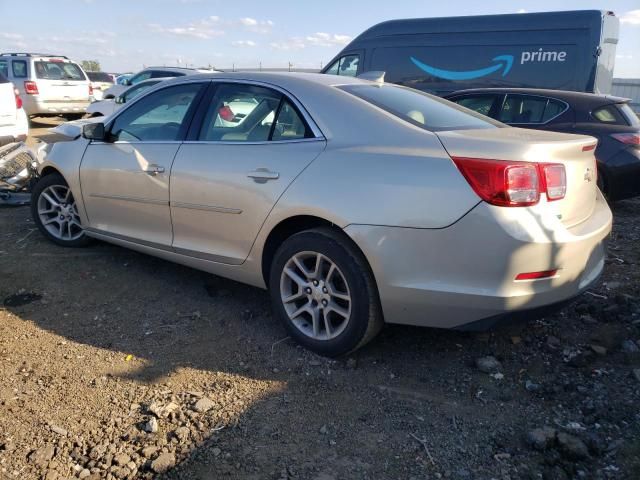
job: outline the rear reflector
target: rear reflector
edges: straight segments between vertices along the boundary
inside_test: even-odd
[[[553,270],[535,272],[521,273],[516,276],[515,280],[532,280],[548,278],[555,276],[558,270],[557,269]]]
[[[630,145],[640,145],[640,133],[618,133],[610,135],[615,139],[625,144]]]
[[[24,83],[25,93],[30,94],[37,94],[39,93],[38,88],[36,82],[32,81],[25,81]]]
[[[542,164],[530,162],[496,160],[454,157],[453,160],[474,191],[485,201],[493,205],[513,207],[520,206],[529,206],[537,204],[542,193],[546,193],[549,201],[563,199],[566,192],[566,174],[564,164]]]
[[[22,100],[19,94],[19,90],[18,89],[14,89],[15,100],[16,108],[18,110],[22,108],[23,104]]]

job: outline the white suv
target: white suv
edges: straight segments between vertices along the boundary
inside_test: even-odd
[[[2,53],[0,57],[0,72],[12,82],[19,91],[24,104],[24,109],[29,117],[62,115],[68,118],[79,118],[84,114],[93,93],[90,82],[85,73],[79,65],[71,61],[66,57],[32,53]]]
[[[17,90],[11,82],[0,72],[0,146],[19,141],[25,141],[28,133],[28,123],[26,115],[22,107],[22,100]]]

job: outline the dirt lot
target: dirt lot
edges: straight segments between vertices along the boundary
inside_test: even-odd
[[[0,209],[0,476],[12,479],[123,478],[211,479],[216,478],[280,479],[493,479],[640,478],[640,200],[615,204],[615,227],[603,280],[571,306],[542,320],[479,334],[388,326],[371,345],[349,358],[334,362],[311,354],[288,341],[282,327],[271,318],[266,292],[100,242],[83,250],[67,250],[46,242],[36,231],[27,208]]]

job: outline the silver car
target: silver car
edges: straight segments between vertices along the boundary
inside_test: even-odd
[[[353,351],[373,338],[385,322],[448,328],[476,328],[563,302],[579,294],[595,281],[603,269],[606,238],[611,228],[612,214],[596,185],[595,138],[512,128],[441,99],[408,88],[360,79],[311,74],[267,73],[220,73],[171,79],[154,86],[102,123],[86,123],[78,140],[54,144],[39,167],[42,178],[33,191],[32,214],[42,234],[61,246],[83,246],[96,238],[269,290],[276,316],[282,320],[290,336],[317,353],[333,357]],[[242,98],[243,121],[234,122],[228,110]]]

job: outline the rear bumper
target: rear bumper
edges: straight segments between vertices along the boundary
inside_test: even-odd
[[[45,101],[41,99],[36,95],[23,95],[23,107],[28,116],[41,115],[79,114],[85,113],[86,109],[90,104],[89,99],[80,101]]]
[[[502,317],[550,306],[569,300],[582,292],[596,281],[604,266],[605,242],[611,229],[612,213],[599,192],[595,210],[589,218],[575,227],[567,228],[554,216],[543,218],[530,210],[501,208],[482,203],[449,228],[430,230],[375,226],[352,225],[344,229],[361,248],[371,265],[378,287],[386,322],[445,328],[458,328],[481,321],[494,322]],[[515,281],[517,273],[551,270],[560,269],[554,278],[531,281]]]

